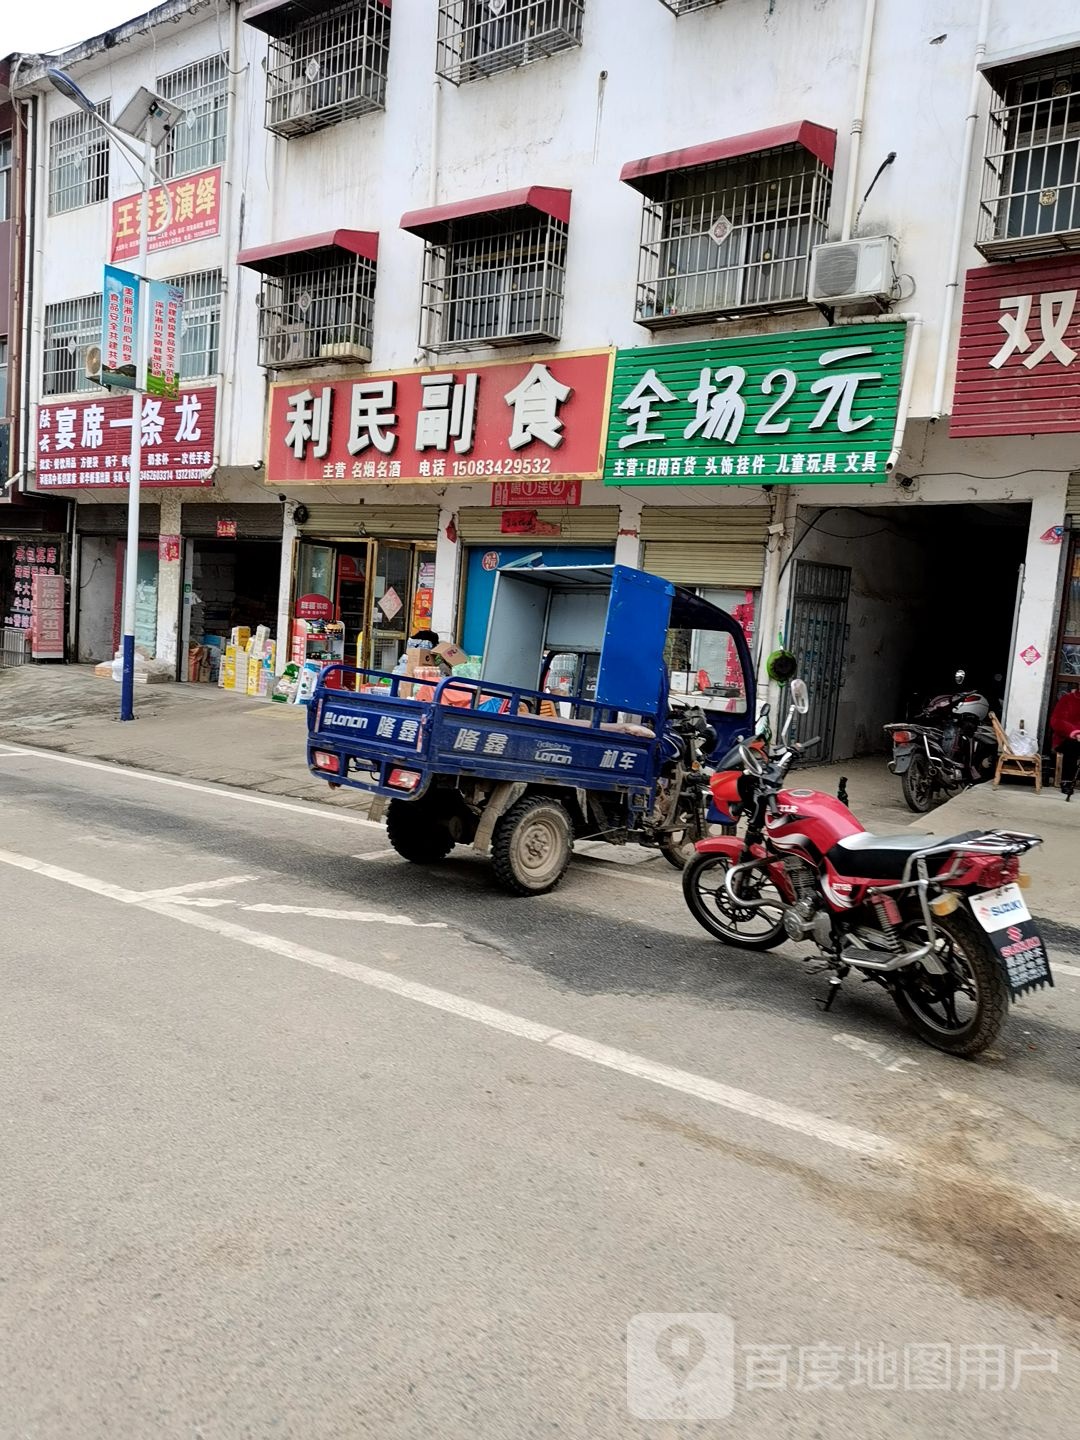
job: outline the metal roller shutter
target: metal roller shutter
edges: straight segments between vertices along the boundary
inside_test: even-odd
[[[644,545],[643,568],[676,583],[691,586],[756,587],[762,584],[765,552],[771,513],[768,507],[693,507],[675,508],[646,506],[642,512],[640,532]]]
[[[559,526],[559,533],[550,537],[516,536],[502,533],[502,510],[490,507],[464,507],[457,513],[457,528],[462,542],[468,544],[501,542],[506,545],[519,541],[525,545],[542,538],[553,546],[562,543],[615,543],[619,526],[619,510],[617,506],[587,506],[583,507],[545,507],[536,511],[539,519]]]
[[[76,528],[79,535],[126,537],[128,508],[126,504],[100,504],[78,505],[76,511]],[[139,531],[141,539],[156,539],[160,531],[160,505],[140,504],[139,515]]]
[[[280,540],[282,533],[283,509],[280,503],[223,505],[211,504],[184,503],[181,510],[181,533],[185,536],[200,538],[216,538],[218,520],[235,521],[237,529],[236,539],[263,540]]]
[[[1066,502],[1066,514],[1080,518],[1080,471],[1074,471],[1069,474]]]
[[[363,504],[308,504],[308,517],[298,528],[303,535],[353,539],[361,535],[377,538],[435,539],[438,533],[439,506],[378,506]]]

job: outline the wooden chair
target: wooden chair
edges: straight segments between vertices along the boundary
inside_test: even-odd
[[[998,786],[1002,775],[1007,774],[1034,779],[1036,792],[1041,794],[1043,758],[1041,754],[1020,755],[1011,750],[1007,735],[995,714],[991,713],[989,718],[992,724],[999,751],[999,755],[993,781],[994,788]]]

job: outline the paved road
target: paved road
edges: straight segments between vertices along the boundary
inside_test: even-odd
[[[0,1159],[0,1436],[31,1440],[137,1437],[446,1437],[825,1437],[1041,1437],[1071,1434],[1080,1391],[1080,1110],[1074,1100],[1080,1026],[1080,957],[1060,955],[1059,987],[1018,1007],[1000,1049],[976,1065],[947,1060],[909,1038],[873,987],[852,987],[827,1017],[812,1002],[821,985],[791,951],[755,958],[719,948],[689,920],[669,868],[579,859],[555,896],[515,902],[494,891],[485,863],[464,854],[427,873],[389,855],[382,831],[344,813],[3,747],[0,751],[0,900],[6,917],[0,1038],[4,1110]]]

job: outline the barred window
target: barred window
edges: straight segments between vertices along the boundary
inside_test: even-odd
[[[330,361],[362,363],[370,359],[376,264],[360,255],[338,253],[330,259],[326,250],[289,256],[273,273],[264,273],[259,303],[260,363],[269,368],[283,368]]]
[[[218,373],[222,293],[222,271],[214,269],[173,277],[165,282],[182,290],[184,298],[179,370],[181,380],[207,377]]]
[[[44,322],[44,347],[42,393],[47,396],[98,390],[98,386],[85,376],[85,353],[88,346],[100,344],[102,297],[100,293],[46,306]]]
[[[308,133],[384,107],[392,12],[383,0],[349,0],[322,8],[316,14],[304,15],[292,24],[272,29],[267,62],[266,127],[279,135],[290,136]]]
[[[158,152],[158,167],[162,176],[167,179],[193,174],[221,163],[225,156],[227,116],[227,57],[216,55],[157,78],[158,93],[185,111],[185,116],[170,134]]]
[[[1073,51],[1048,63],[1045,59],[995,70],[987,76],[996,94],[988,121],[978,242],[986,254],[1005,258],[1080,247],[1080,53]]]
[[[10,220],[12,213],[12,136],[10,132],[0,135],[0,221]]]
[[[794,306],[805,302],[810,250],[826,239],[832,178],[829,169],[800,145],[791,145],[689,170],[664,172],[650,179],[644,206],[636,313],[637,322],[651,329],[754,309]]]
[[[663,4],[677,16],[686,14],[723,3],[723,0],[660,0]]]
[[[55,215],[107,200],[109,188],[109,143],[107,134],[94,116],[79,109],[52,122],[49,131],[49,215]],[[107,99],[95,107],[97,115],[108,122],[110,116],[110,103]]]
[[[423,293],[423,344],[433,350],[516,343],[537,339],[558,339],[561,332],[568,228],[565,222],[545,214],[526,224],[487,215],[449,222],[444,239],[427,243]]]
[[[584,0],[440,0],[436,73],[456,85],[528,63],[581,44]]]

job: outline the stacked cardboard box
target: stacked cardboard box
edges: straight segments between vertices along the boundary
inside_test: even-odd
[[[225,648],[220,670],[220,684],[222,688],[255,697],[268,695],[272,689],[275,672],[276,647],[266,626],[259,626],[253,634],[248,627],[234,627]]]

